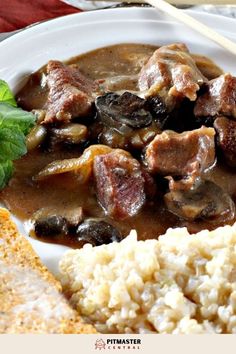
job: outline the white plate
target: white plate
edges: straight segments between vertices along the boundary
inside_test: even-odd
[[[123,8],[117,9],[102,10],[72,15],[49,21],[23,31],[4,41],[0,45],[0,78],[6,80],[15,92],[24,82],[28,75],[39,68],[52,58],[62,60],[104,46],[120,43],[133,43],[165,44],[173,42],[183,42],[187,44],[192,52],[208,55],[227,71],[236,74],[235,57],[195,32],[154,9],[146,8]],[[225,35],[236,42],[236,21],[223,17],[188,11],[192,16]],[[66,247],[45,243],[31,239],[29,239],[37,253],[48,268],[56,274],[58,261],[61,255],[65,251]],[[16,220],[21,232],[27,236],[22,223]]]

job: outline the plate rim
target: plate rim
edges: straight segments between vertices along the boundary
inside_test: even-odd
[[[50,19],[32,24],[26,27],[21,29],[16,33],[0,42],[0,49],[5,46],[16,40],[20,39],[29,33],[32,34],[36,31],[36,32],[41,29],[47,29],[47,25],[52,26],[69,21],[71,19],[82,18],[83,24],[86,23],[86,18],[98,16],[98,18],[104,15],[108,15],[113,13],[124,12],[128,14],[130,12],[134,16],[134,10],[138,12],[145,12],[153,15],[155,10],[157,15],[165,16],[167,15],[158,10],[152,7],[148,8],[141,8],[137,6],[131,6],[133,7],[113,8],[99,9],[91,11],[78,12],[78,13],[61,16],[53,19]],[[192,10],[186,9],[188,10],[181,10],[194,17],[214,20],[216,24],[218,21],[228,26],[232,25],[236,25],[236,19],[227,17],[223,15],[213,14],[210,13]],[[180,22],[168,16],[162,20],[160,18],[159,21],[167,22],[172,23],[180,23]],[[233,32],[233,28],[228,30],[222,30],[220,27],[219,32],[223,33],[227,33],[236,34]]]

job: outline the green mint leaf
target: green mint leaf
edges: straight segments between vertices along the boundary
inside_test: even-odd
[[[13,160],[17,159],[24,155],[27,151],[25,143],[25,136],[17,126],[13,128],[11,127],[1,127],[0,130],[0,161]]]
[[[12,175],[13,171],[13,161],[19,158],[24,155],[27,151],[25,140],[25,137],[29,132],[35,123],[35,117],[33,114],[18,108],[14,97],[6,82],[0,79],[0,189],[4,188],[8,182]]]
[[[8,103],[13,106],[16,107],[17,107],[17,104],[13,94],[8,85],[5,81],[1,80],[0,81],[0,102],[3,102]]]
[[[8,160],[6,161],[0,162],[0,189],[2,189],[4,188],[11,177],[13,172],[13,165],[12,161]]]
[[[13,107],[10,105],[6,103],[1,103],[0,101],[0,130],[4,127],[17,127],[21,130],[23,134],[27,135],[32,127],[34,126],[35,122],[35,117],[32,113],[25,111],[20,108]]]

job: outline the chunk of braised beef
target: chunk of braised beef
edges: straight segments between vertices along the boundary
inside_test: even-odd
[[[77,66],[68,66],[59,61],[49,61],[47,68],[47,83],[49,90],[48,99],[46,105],[46,114],[43,123],[62,122],[67,122],[76,117],[83,117],[91,114],[92,109],[93,95],[97,88],[93,81],[83,75],[79,70]]]
[[[95,157],[93,168],[98,200],[108,215],[116,219],[124,219],[133,216],[139,212],[145,202],[145,182],[139,162],[128,153],[121,150],[116,151],[103,155]]]
[[[236,119],[236,77],[233,77],[229,74],[224,74],[215,79],[210,81],[204,94],[199,96],[196,102],[194,110],[194,114],[199,117],[203,116],[206,117],[210,116],[215,117],[221,115],[230,116]]]
[[[181,43],[171,44],[172,45],[163,46],[156,50],[147,63],[141,70],[139,77],[139,86],[140,90],[144,91],[148,90],[147,96],[153,96],[160,95],[168,107],[173,107],[178,100],[181,100],[185,97],[192,101],[196,100],[197,96],[197,92],[202,84],[207,80],[199,70],[185,45]]]
[[[55,215],[50,215],[48,216],[47,216],[36,219],[34,226],[35,234],[39,237],[53,237],[67,234],[68,232],[67,222],[66,219],[61,216]]]
[[[191,188],[204,170],[213,165],[215,160],[215,145],[214,138],[215,132],[213,128],[202,127],[202,128],[191,131],[184,132],[180,134],[172,131],[165,131],[162,133],[157,135],[154,139],[148,146],[145,153],[145,162],[150,172],[155,174],[159,174],[165,176],[173,176],[180,177],[179,187],[186,188]]]
[[[164,196],[164,200],[168,210],[179,217],[189,220],[205,219],[209,221],[216,222],[224,222],[229,221],[233,219],[235,215],[235,206],[230,196],[225,192],[217,185],[210,181],[204,181],[194,189],[186,191],[180,190],[175,190],[171,191]]]
[[[215,120],[214,125],[217,133],[217,137],[216,142],[217,140],[217,145],[219,148],[223,156],[223,160],[231,167],[236,167],[236,122],[225,117],[219,117]]]
[[[120,232],[112,225],[102,220],[96,219],[88,219],[79,225],[76,231],[78,241],[85,241],[92,244],[92,245],[97,246],[104,244],[108,244],[114,242],[120,242],[122,239]]]
[[[152,116],[148,109],[147,105],[145,100],[129,92],[126,92],[120,95],[113,93],[108,93],[104,95],[97,98],[95,102],[96,107],[99,114],[100,118],[104,124],[110,127],[122,128],[129,127],[133,129],[137,129],[149,126],[152,122]]]

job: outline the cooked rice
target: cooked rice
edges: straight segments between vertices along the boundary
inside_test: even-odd
[[[148,333],[152,332],[165,333],[236,333],[236,223],[233,227],[227,226],[211,231],[204,231],[190,236],[186,228],[170,229],[158,240],[137,241],[135,230],[120,243],[116,243],[94,247],[88,244],[81,249],[68,251],[60,261],[61,279],[65,289],[69,294],[71,303],[76,307],[80,313],[94,323],[98,331],[106,333]]]

